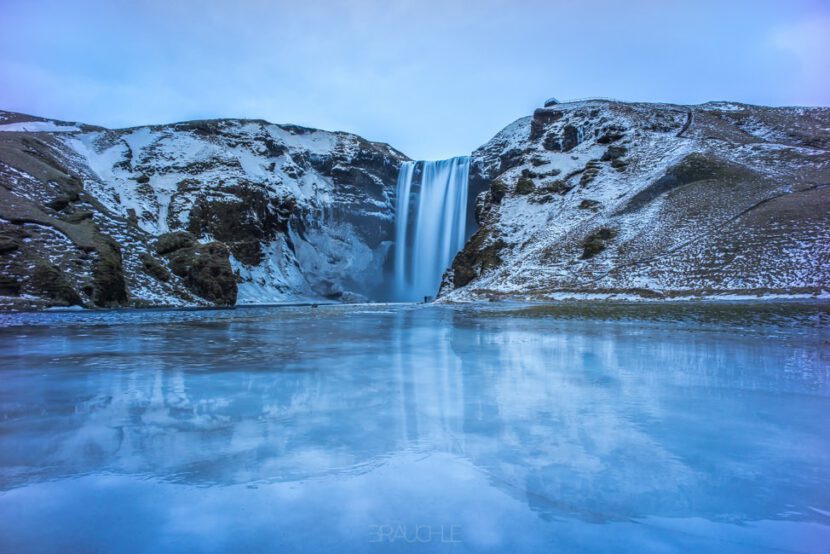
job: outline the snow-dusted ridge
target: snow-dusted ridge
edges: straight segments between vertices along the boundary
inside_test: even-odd
[[[101,254],[98,243],[109,235],[119,247],[126,294],[104,305],[197,305],[234,302],[242,304],[292,302],[302,299],[383,297],[384,261],[393,237],[394,184],[399,164],[408,158],[387,145],[368,141],[351,134],[273,124],[259,120],[209,120],[111,130],[47,120],[3,112],[0,116],[0,173],[13,204],[0,209],[0,231],[11,249],[3,261],[4,274],[9,274],[6,298],[21,299],[21,293],[43,298],[45,303],[97,305],[94,268]],[[234,275],[223,291],[199,291],[194,282],[197,249],[214,241],[230,250],[225,263],[220,250],[214,252],[219,271]],[[80,270],[59,280],[78,295],[43,294],[43,283],[31,287],[22,277],[40,267],[62,268],[78,264]],[[166,255],[155,247],[159,236],[189,231],[198,244]],[[46,235],[69,230],[65,251],[58,257],[46,239]],[[189,253],[188,260],[175,259],[181,252]]]
[[[512,297],[534,299],[631,297],[668,298],[786,295],[822,295],[830,286],[830,108],[767,108],[727,102],[713,102],[697,106],[633,103],[597,99],[551,105],[513,123],[473,153],[473,188],[480,191],[477,204],[481,227],[454,262],[441,289],[444,302]]]

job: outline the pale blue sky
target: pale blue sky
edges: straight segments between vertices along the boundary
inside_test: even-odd
[[[521,0],[435,1],[301,0],[289,1],[133,0],[0,0],[0,108],[114,127],[215,117],[248,117],[358,133],[369,139],[388,142],[413,158],[434,159],[468,153],[516,118],[530,113],[550,95],[563,99],[597,96],[634,100],[697,103],[717,99],[766,104],[830,105],[830,2],[818,0],[638,1],[525,1]]]

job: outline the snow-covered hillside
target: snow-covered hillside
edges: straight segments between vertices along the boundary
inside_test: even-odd
[[[728,294],[819,294],[830,286],[830,108],[767,108],[722,102],[693,106],[626,103],[596,100],[553,105],[513,123],[473,154],[473,187],[482,190],[476,206],[481,226],[447,273],[441,293],[446,300],[517,297],[538,299],[590,295],[670,297]]]
[[[0,292],[15,305],[72,304],[97,305],[196,305],[281,302],[308,299],[350,299],[383,294],[384,261],[394,233],[394,185],[399,165],[406,157],[385,144],[373,143],[354,135],[248,120],[216,120],[114,130],[0,112],[0,201],[0,241],[2,278]]]

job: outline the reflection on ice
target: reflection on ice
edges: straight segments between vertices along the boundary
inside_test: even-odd
[[[750,327],[738,333],[716,325],[542,318],[486,314],[479,308],[393,307],[382,309],[323,307],[199,312],[111,313],[98,322],[85,321],[82,314],[50,314],[0,331],[3,380],[0,389],[0,551],[22,550],[24,546],[124,549],[124,536],[142,535],[131,543],[136,550],[308,549],[358,551],[407,547],[415,526],[436,530],[425,549],[460,551],[563,549],[639,550],[656,544],[669,551],[755,551],[763,547],[815,552],[830,539],[830,470],[826,457],[830,443],[824,422],[830,403],[825,327]],[[371,539],[379,525],[405,531],[393,541]],[[453,525],[461,541],[445,542],[447,529]]]

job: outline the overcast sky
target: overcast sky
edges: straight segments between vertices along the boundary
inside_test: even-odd
[[[116,127],[214,117],[247,117],[357,133],[369,139],[388,142],[415,159],[435,159],[468,153],[516,118],[529,114],[549,96],[565,99],[598,96],[632,100],[692,103],[718,99],[764,104],[830,105],[830,0],[619,1],[445,0],[396,1],[342,0],[245,1],[175,0],[0,0],[0,109]]]

